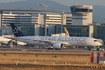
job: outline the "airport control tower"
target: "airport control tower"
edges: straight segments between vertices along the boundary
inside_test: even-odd
[[[92,24],[92,11],[93,7],[89,5],[74,5],[69,8],[71,8],[72,18],[72,25],[87,25]]]

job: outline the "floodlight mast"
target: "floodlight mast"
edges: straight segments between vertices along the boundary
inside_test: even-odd
[[[44,16],[45,17],[44,20],[45,32],[45,36],[47,36],[47,28],[46,24],[47,26],[46,21],[46,13],[48,12],[45,11]],[[44,7],[45,10],[47,10],[48,8],[48,6],[44,4],[38,4],[43,7]]]
[[[40,4],[40,6],[45,7],[43,8],[48,9],[48,6],[44,4]]]

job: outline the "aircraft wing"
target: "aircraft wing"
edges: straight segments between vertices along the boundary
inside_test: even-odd
[[[15,40],[19,39],[15,37],[14,38],[12,37],[3,37],[5,38]]]
[[[54,42],[55,41],[50,41],[38,40],[32,40],[35,41],[42,42],[50,44],[53,44]]]
[[[66,42],[62,42],[54,41],[49,41],[37,40],[33,40],[35,41],[42,42],[50,44],[56,43],[59,42],[57,43],[62,43],[64,45],[71,45]]]
[[[54,43],[52,41],[48,41],[38,40],[34,40],[32,41],[43,42],[51,44]],[[14,40],[18,40],[18,38],[14,37],[16,38],[6,37],[4,38],[6,38]],[[26,40],[32,40],[30,39],[23,39]]]
[[[52,41],[34,40],[33,41],[38,41],[38,42],[53,43]],[[18,38],[14,37],[13,39],[12,37],[4,37],[8,39],[12,39],[12,40],[18,40]],[[24,40],[31,40],[31,39],[24,39]],[[23,39],[23,38],[22,38]]]

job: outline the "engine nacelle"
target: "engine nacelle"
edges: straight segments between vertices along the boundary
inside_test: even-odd
[[[55,42],[57,43],[53,43],[53,48],[56,49],[61,49],[62,45],[60,42]]]

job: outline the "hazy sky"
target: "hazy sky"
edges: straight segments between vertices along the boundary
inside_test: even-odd
[[[68,6],[75,5],[81,5],[79,4],[83,5],[81,4],[94,5],[104,5],[105,7],[105,0],[52,0],[55,1]],[[23,1],[21,0],[0,0],[0,3],[2,3],[14,1]]]
[[[81,5],[85,4],[90,5],[104,5],[105,7],[105,0],[52,0],[58,2],[62,4],[64,4],[68,6],[73,5],[80,5],[81,3]]]
[[[58,2],[62,4],[64,4],[68,6],[73,5],[81,5],[85,4],[92,5],[104,5],[105,7],[105,0],[52,0]]]
[[[0,0],[0,3],[12,2],[17,1],[23,1],[21,0]]]

